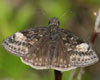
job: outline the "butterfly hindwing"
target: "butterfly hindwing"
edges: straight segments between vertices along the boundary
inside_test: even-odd
[[[51,68],[53,68],[60,71],[63,71],[68,69],[68,71],[70,67],[69,66],[69,55],[67,54],[67,50],[63,43],[64,42],[60,39],[58,39],[56,43],[56,46],[53,57],[52,62]]]
[[[34,68],[37,69],[45,69],[49,68],[49,55],[50,57],[49,52],[50,49],[48,37],[43,37],[39,43],[40,44],[36,44],[36,45],[31,47],[28,54],[22,57],[21,58],[22,62],[23,62],[28,65],[29,65]]]

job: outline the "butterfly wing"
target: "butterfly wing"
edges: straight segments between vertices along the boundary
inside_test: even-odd
[[[13,54],[17,56],[20,56],[22,61],[26,64],[30,65],[32,67],[37,69],[41,69],[48,68],[49,60],[49,49],[48,51],[49,47],[49,44],[48,35],[45,35],[48,33],[47,30],[48,32],[47,28],[32,28],[34,29],[30,29],[19,32],[16,33],[5,40],[4,40],[2,44],[5,49]]]
[[[55,47],[53,58],[52,59],[51,68],[54,69],[61,71],[68,70],[69,59],[69,55],[65,52],[67,51],[65,47],[64,46],[63,42],[60,38],[58,41],[57,39],[56,45],[56,49]]]
[[[39,69],[48,69],[50,67],[49,64],[50,60],[49,62],[50,51],[48,50],[50,50],[49,41],[47,37],[43,37],[39,43],[31,47],[28,54],[24,56],[21,57],[22,62],[23,62],[28,65],[32,67],[32,68]]]
[[[56,68],[54,69],[61,71],[65,71],[79,67],[84,67],[92,64],[98,61],[98,58],[96,54],[90,47],[88,44],[81,40],[79,40],[81,39],[72,33],[68,31],[63,30],[59,30],[61,31],[59,32],[61,37],[60,40],[59,38],[56,44],[56,47],[53,58],[52,63],[52,68]]]
[[[13,35],[9,37],[2,42],[2,46],[8,51],[17,56],[22,56],[28,53],[30,48],[34,45],[37,44],[38,44],[38,43],[41,39],[45,33],[47,29],[48,28],[33,28],[31,29],[26,30],[18,32],[17,32]]]

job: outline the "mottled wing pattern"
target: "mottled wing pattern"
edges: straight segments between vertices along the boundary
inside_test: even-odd
[[[64,44],[63,45],[63,41],[60,39],[58,39],[56,43],[56,46],[52,60],[51,68],[61,71],[64,71],[69,70],[70,67],[68,66],[69,62],[69,56],[67,52],[67,50]]]
[[[18,32],[17,32],[13,35],[9,37],[2,42],[2,46],[8,51],[17,56],[22,56],[28,54],[29,50],[33,45],[38,44],[38,43],[41,39],[47,30],[46,28],[33,28],[31,29],[26,30]]]
[[[49,41],[47,37],[43,37],[41,41],[37,44],[33,46],[29,49],[29,53],[25,56],[21,57],[22,62],[26,63],[25,64],[29,65],[34,68],[37,69],[45,69],[49,68],[49,58],[50,54],[48,53],[50,52],[49,49],[50,51]]]
[[[28,39],[26,39],[26,35],[25,37],[21,32],[16,32],[15,34],[9,37],[2,42],[2,46],[8,51],[13,54],[17,56],[22,56],[28,53],[28,49],[31,45],[25,41]]]
[[[49,52],[48,48],[49,50],[49,46],[48,33],[47,35],[48,31],[47,28],[33,28],[31,29],[30,29],[19,32],[16,33],[5,40],[4,40],[2,44],[5,49],[13,54],[21,57],[21,59],[24,63],[29,65],[34,68],[40,69],[44,69],[49,67],[49,55],[50,57]]]
[[[58,40],[56,46],[56,47],[53,58],[52,63],[52,67],[60,71],[65,71],[79,67],[84,67],[92,64],[98,61],[98,58],[96,54],[91,48],[88,44],[81,40],[79,40],[81,39],[72,33],[68,31],[62,30],[59,31],[61,38],[61,40]]]

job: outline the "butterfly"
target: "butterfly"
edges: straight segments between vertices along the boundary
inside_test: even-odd
[[[25,30],[18,32],[17,32],[13,35],[9,37],[2,42],[2,46],[8,51],[13,54],[20,57],[23,63],[24,63],[32,67],[32,68],[39,69],[54,69],[60,71],[67,71],[71,69],[74,69],[78,67],[85,67],[95,63],[99,60],[98,57],[95,52],[86,42],[82,40],[77,36],[73,33],[69,31],[62,29],[59,28],[60,22],[59,24],[59,20],[55,17],[54,17],[50,19],[49,23],[49,27],[38,27]]]

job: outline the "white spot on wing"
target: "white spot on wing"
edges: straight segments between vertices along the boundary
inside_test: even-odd
[[[78,52],[87,52],[89,47],[87,43],[82,43],[78,45],[77,44],[76,48]]]
[[[15,38],[17,41],[21,41],[26,39],[26,38],[21,32],[17,32],[16,34],[15,32]]]

